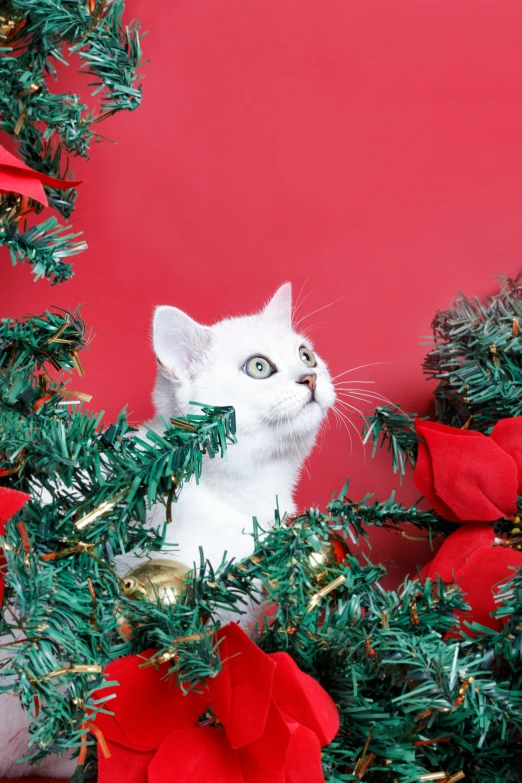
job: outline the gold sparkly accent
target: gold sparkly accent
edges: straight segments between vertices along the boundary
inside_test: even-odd
[[[419,619],[416,600],[412,599],[410,603],[410,619],[412,626],[419,626]]]
[[[370,728],[369,732],[359,758],[354,769],[354,774],[361,779],[364,775],[373,761],[377,757],[372,752],[367,755],[367,753],[373,732],[373,728]]]
[[[23,110],[18,120],[14,129],[14,135],[18,136],[28,113],[28,107],[26,106]]]
[[[191,432],[197,432],[197,428],[191,423],[184,420],[175,418],[170,418],[170,422],[174,425]]]
[[[82,376],[85,374],[79,357],[78,353],[75,349],[71,354],[72,359],[75,367],[79,375]]]
[[[436,772],[434,773],[426,773],[419,776],[419,781],[435,781],[442,780],[447,781],[447,776],[445,772]]]
[[[49,679],[64,675],[65,674],[76,674],[81,673],[98,674],[102,672],[102,666],[95,664],[78,664],[65,668],[61,668],[51,672],[44,676],[43,679]]]
[[[111,500],[102,502],[99,506],[79,519],[75,525],[77,529],[82,529],[86,527],[109,511],[122,499],[125,494],[126,490],[122,490]]]
[[[520,333],[520,320],[518,317],[514,317],[512,323],[512,338],[517,337]]]
[[[47,343],[50,344],[54,342],[57,342],[61,336],[65,331],[69,325],[69,323],[63,323],[62,326],[47,339]]]
[[[310,611],[318,605],[322,598],[329,594],[346,581],[346,576],[341,575],[335,579],[315,594],[312,597],[309,603],[308,610]]]
[[[459,771],[454,775],[447,780],[446,783],[457,783],[464,778],[465,778],[465,774],[463,771]]]

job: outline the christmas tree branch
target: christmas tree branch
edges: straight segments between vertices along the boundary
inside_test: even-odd
[[[515,279],[505,278],[499,293],[483,302],[477,299],[469,299],[461,293],[450,310],[438,312],[432,324],[434,348],[428,353],[424,363],[424,371],[428,378],[439,381],[435,393],[437,420],[456,427],[466,425],[488,433],[499,419],[522,415],[522,397],[519,392],[522,382],[522,337],[520,333],[520,322],[522,318],[522,284],[518,275]]]
[[[376,455],[377,448],[382,448],[386,445],[388,451],[392,451],[392,462],[394,472],[399,472],[401,476],[405,475],[406,465],[411,464],[414,468],[416,461],[418,440],[416,435],[414,423],[416,415],[404,413],[398,406],[378,406],[372,415],[366,418],[366,422],[363,431],[363,443],[370,441],[373,445],[372,457]]]
[[[140,70],[142,63],[141,42],[138,23],[123,24],[124,3],[120,0],[90,0],[84,3],[71,3],[64,0],[5,0],[0,9],[6,31],[1,40],[0,77],[0,127],[17,141],[20,155],[32,169],[62,180],[69,179],[69,155],[87,157],[91,143],[100,140],[99,125],[104,119],[122,110],[135,110],[141,103]],[[36,279],[44,277],[58,284],[72,275],[70,264],[63,261],[86,248],[85,242],[76,242],[69,225],[59,226],[53,218],[20,232],[21,221],[28,208],[4,199],[0,204],[0,243],[9,246],[12,259],[32,264]],[[79,55],[81,71],[94,77],[94,94],[99,96],[100,110],[91,109],[74,93],[55,93],[49,87],[49,77],[58,78],[56,62],[68,63],[69,55]],[[67,220],[73,211],[77,193],[74,187],[62,190],[46,186],[49,204]],[[41,206],[34,201],[28,210],[40,212]]]

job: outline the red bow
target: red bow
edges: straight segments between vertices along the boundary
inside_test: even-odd
[[[30,495],[8,488],[0,487],[0,536],[4,535],[6,522],[19,511],[26,502],[30,499]],[[4,578],[0,572],[0,605],[3,599],[4,587]],[[4,560],[1,548],[0,551],[0,566],[4,564]]]
[[[515,514],[517,500],[522,484],[522,417],[499,420],[489,437],[477,431],[459,429],[432,422],[417,420],[415,425],[419,440],[418,456],[414,476],[415,485],[431,503],[437,513],[452,522],[479,521],[492,521]]]
[[[142,656],[129,656],[113,661],[105,670],[111,685],[116,680],[119,684],[113,698],[102,706],[115,714],[98,713],[94,724],[102,733],[110,751],[110,758],[99,749],[99,783],[264,783],[324,783],[320,748],[334,738],[339,726],[338,714],[334,703],[318,682],[300,670],[287,653],[266,654],[233,622],[216,633],[224,668],[218,675],[201,684],[201,692],[190,692],[184,695],[180,687],[165,678],[169,664],[139,668],[139,663],[153,654],[150,650]],[[96,693],[96,698],[103,698],[106,690]]]
[[[48,201],[43,186],[61,189],[68,189],[80,185],[79,181],[69,180],[65,181],[51,177],[41,172],[32,169],[0,145],[0,193],[14,192],[32,199],[48,207]]]
[[[514,575],[513,567],[522,567],[522,553],[505,546],[494,546],[495,534],[491,526],[483,523],[473,523],[459,528],[446,539],[434,559],[424,568],[423,577],[434,580],[438,575],[444,582],[457,582],[465,594],[465,599],[472,609],[468,613],[458,613],[469,622],[473,621],[497,631],[502,629],[502,621],[490,615],[497,607],[494,597],[494,586]]]

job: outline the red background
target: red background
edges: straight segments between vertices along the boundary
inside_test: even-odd
[[[32,282],[28,268],[11,268],[4,249],[0,313],[11,316],[86,302],[83,315],[97,336],[82,360],[87,374],[71,386],[93,394],[93,407],[106,410],[108,422],[126,402],[134,422],[152,415],[150,396],[155,370],[148,331],[153,306],[170,302],[206,322],[256,309],[287,278],[307,295],[302,314],[344,298],[305,321],[334,374],[366,362],[390,362],[356,371],[352,377],[376,380],[375,389],[410,410],[425,411],[430,395],[419,365],[427,348],[419,345],[419,335],[427,335],[434,309],[447,307],[456,290],[483,295],[496,291],[498,273],[516,274],[520,263],[522,184],[522,8],[517,0],[305,0],[207,0],[155,3],[127,0],[128,14],[143,19],[146,58],[143,105],[132,115],[124,113],[105,122],[101,132],[118,142],[93,148],[91,163],[74,162],[75,173],[84,179],[73,226],[83,231],[90,248],[75,260],[76,278],[59,288]],[[352,453],[346,432],[331,427],[314,454],[298,491],[301,504],[324,503],[350,475],[352,498],[374,490],[382,499],[394,488],[405,501],[417,497],[409,475],[401,490],[386,454],[372,461],[356,441]],[[383,533],[375,538],[377,557],[394,559],[396,576],[407,564],[428,559],[427,547]],[[86,90],[86,80],[64,74],[70,85]]]

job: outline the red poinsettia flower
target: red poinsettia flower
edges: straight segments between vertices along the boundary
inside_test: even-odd
[[[5,532],[5,525],[9,519],[17,513],[30,498],[28,494],[4,487],[0,487],[0,536],[3,536]],[[3,599],[4,587],[4,578],[0,572],[0,605]],[[0,566],[4,566],[4,560],[1,548],[0,551]]]
[[[111,755],[99,751],[99,783],[257,783],[323,783],[320,748],[334,738],[339,726],[337,709],[329,696],[314,679],[300,670],[290,656],[284,653],[266,654],[233,622],[216,633],[224,668],[217,676],[202,683],[201,693],[191,692],[184,695],[180,687],[165,678],[168,664],[140,668],[139,664],[154,653],[149,651],[140,656],[128,656],[112,662],[106,669],[109,688],[116,681],[120,684],[103,707],[113,711],[113,715],[98,713],[94,722],[97,733],[101,732]],[[107,695],[104,688],[96,695],[101,698]]]
[[[495,533],[490,525],[482,523],[473,523],[461,527],[448,536],[435,557],[424,570],[422,577],[434,579],[438,576],[444,581],[450,583],[454,581],[459,584],[471,609],[468,613],[459,613],[464,620],[478,623],[497,631],[502,629],[502,621],[491,616],[497,605],[494,599],[496,585],[514,575],[513,567],[522,567],[522,553],[501,545],[495,546]]]
[[[522,417],[500,420],[489,437],[475,430],[465,430],[427,421],[416,420],[416,429],[419,439],[418,455],[414,476],[414,483],[441,516],[453,522],[478,521],[492,521],[513,515],[516,511],[516,504],[522,481]]]
[[[32,169],[15,156],[8,152],[4,147],[0,145],[0,193],[6,193],[13,192],[32,199],[46,206],[48,202],[43,186],[61,189],[67,189],[77,186],[81,182],[70,180],[66,181],[54,178],[43,173]]]

